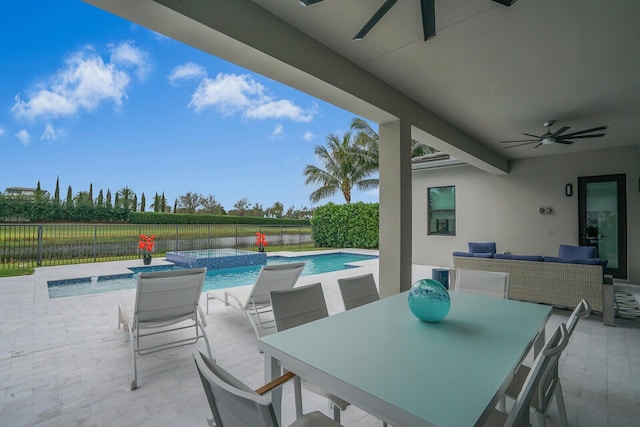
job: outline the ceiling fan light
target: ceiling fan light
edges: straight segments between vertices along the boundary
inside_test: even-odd
[[[493,1],[501,4],[508,7],[515,3],[518,0],[493,0]]]
[[[301,5],[304,6],[309,6],[311,5],[319,2],[323,0],[300,0]]]

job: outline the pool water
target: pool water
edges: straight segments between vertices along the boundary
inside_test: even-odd
[[[179,268],[172,265],[162,265],[164,266],[141,267],[130,268],[134,273],[123,275],[89,277],[48,282],[49,298],[55,298],[84,295],[136,288],[136,274],[141,272],[175,270]],[[302,276],[312,275],[342,270],[353,267],[346,264],[358,261],[368,260],[378,258],[374,255],[366,255],[340,252],[340,253],[318,254],[314,255],[294,257],[268,256],[267,261],[268,265],[280,264],[303,261],[306,263]],[[203,291],[246,285],[254,283],[261,268],[260,264],[241,267],[208,270],[203,287]]]

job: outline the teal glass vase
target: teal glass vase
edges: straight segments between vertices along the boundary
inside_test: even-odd
[[[418,319],[427,322],[438,322],[445,318],[449,312],[451,303],[449,294],[446,288],[438,281],[431,279],[422,279],[413,284],[408,294],[408,304],[411,311]]]

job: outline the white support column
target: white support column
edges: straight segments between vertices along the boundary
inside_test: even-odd
[[[379,266],[380,293],[382,297],[387,297],[409,289],[411,285],[412,246],[411,159],[411,128],[408,122],[400,120],[380,124],[379,130],[380,142],[379,153],[380,199],[379,251],[380,255]]]

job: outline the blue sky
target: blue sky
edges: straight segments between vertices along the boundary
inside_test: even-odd
[[[287,207],[312,206],[307,197],[316,187],[304,185],[303,167],[309,164],[318,164],[313,153],[315,144],[323,144],[327,135],[346,131],[354,115],[310,96],[76,0],[62,2],[23,0],[5,4],[0,19],[0,159],[0,192],[7,187],[34,187],[39,179],[43,189],[53,193],[58,175],[62,195],[70,184],[74,193],[88,190],[91,182],[96,197],[100,189],[114,192],[127,185],[140,197],[144,191],[149,206],[155,193],[164,192],[171,207],[176,198],[189,191],[214,196],[228,210],[240,197],[269,208],[277,200]],[[377,193],[364,194],[354,189],[353,201],[377,202]],[[319,203],[345,201],[340,194]]]

